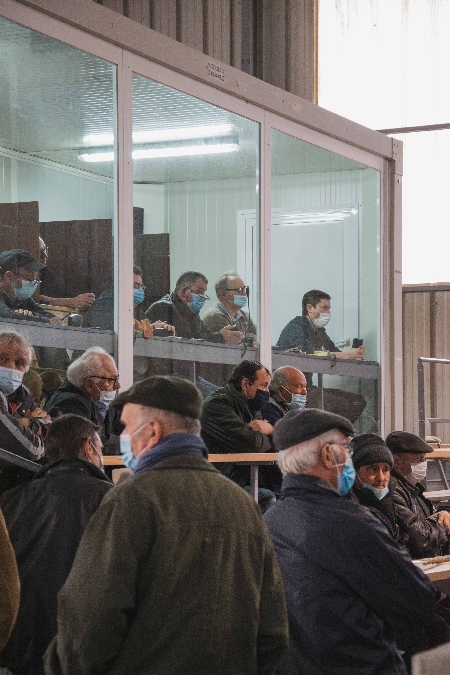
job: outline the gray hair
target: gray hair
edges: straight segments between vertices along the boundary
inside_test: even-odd
[[[239,277],[238,273],[232,270],[231,270],[224,273],[215,284],[215,290],[217,297],[222,292],[227,290],[228,284],[228,278]]]
[[[67,378],[69,382],[78,388],[82,388],[85,380],[89,377],[95,376],[97,373],[95,371],[102,367],[103,356],[106,356],[113,360],[111,356],[107,351],[97,345],[88,349],[78,358],[70,364],[67,370]]]
[[[343,433],[336,429],[332,429],[318,436],[298,444],[279,452],[277,462],[281,472],[284,476],[288,474],[307,474],[318,463],[321,450],[326,443],[332,444],[342,442]]]
[[[174,412],[141,405],[139,412],[139,420],[142,425],[147,423],[152,420],[156,420],[161,424],[165,436],[179,431],[195,435],[200,435],[200,431],[201,427],[198,419],[193,418],[179,414]]]
[[[27,353],[28,357],[28,367],[30,366],[32,359],[33,350],[30,342],[21,334],[15,331],[2,331],[0,334],[0,345],[4,344],[7,348],[13,346],[22,350]]]
[[[272,375],[271,384],[271,389],[276,390],[281,386],[287,388],[287,376],[286,372],[290,366],[284,366],[275,370]]]
[[[187,271],[180,276],[176,283],[175,292],[177,292],[182,289],[187,288],[191,286],[200,278],[205,284],[208,284],[208,279],[202,273],[194,271]]]

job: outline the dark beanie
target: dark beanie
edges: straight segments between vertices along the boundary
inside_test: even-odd
[[[163,376],[153,376],[137,382],[129,389],[120,394],[110,405],[121,410],[127,402],[164,410],[188,417],[198,419],[202,411],[203,400],[200,390],[191,382],[182,378]]]
[[[393,463],[393,458],[392,454],[381,437],[375,434],[369,433],[356,436],[352,439],[353,447],[353,452],[352,459],[355,469],[365,466],[381,462],[387,462],[392,469]]]
[[[273,437],[275,445],[278,451],[286,449],[316,437],[331,429],[337,429],[347,436],[353,436],[355,431],[351,423],[345,418],[341,416],[321,410],[312,408],[294,410],[289,412],[275,424]]]
[[[417,454],[432,453],[434,449],[423,440],[419,437],[411,433],[403,431],[393,431],[386,438],[386,444],[393,454],[410,453]]]

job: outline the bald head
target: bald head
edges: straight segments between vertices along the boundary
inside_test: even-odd
[[[272,378],[270,387],[288,404],[292,402],[292,395],[296,394],[307,395],[306,379],[303,373],[299,370],[290,366],[284,366],[274,371]]]

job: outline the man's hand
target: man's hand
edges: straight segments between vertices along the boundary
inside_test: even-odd
[[[435,514],[434,515],[437,522],[443,526],[445,530],[448,535],[450,534],[450,513],[447,511],[440,511]]]
[[[343,352],[346,356],[346,358],[364,359],[366,355],[365,347],[363,345],[357,348],[350,348],[344,352]]]
[[[27,417],[32,418],[40,418],[44,419],[51,420],[51,417],[43,410],[39,408],[37,408],[32,411],[28,411],[27,413]]]
[[[270,435],[273,433],[274,427],[268,422],[264,420],[254,420],[246,425],[254,430],[262,433],[265,435]]]
[[[58,318],[56,317],[54,317],[50,319],[50,324],[55,325],[62,325],[62,321]]]
[[[85,311],[90,308],[95,301],[96,297],[93,293],[83,293],[85,294],[80,294],[75,297],[70,299],[71,300],[70,307],[78,308],[80,310]]]
[[[157,320],[152,324],[154,329],[163,329],[173,333],[174,336],[175,334],[175,327],[169,324],[159,320]]]
[[[149,319],[144,319],[141,321],[135,319],[133,322],[133,329],[136,331],[141,332],[144,338],[149,339],[153,338],[153,325],[147,320]]]
[[[220,332],[226,344],[235,345],[239,344],[244,336],[244,332],[233,330],[233,326],[229,325],[223,328]]]
[[[21,314],[25,316],[33,316],[33,312],[29,310],[21,309],[16,309],[18,310],[13,310],[17,313]]]

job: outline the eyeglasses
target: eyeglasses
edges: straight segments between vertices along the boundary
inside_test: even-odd
[[[112,383],[113,386],[116,386],[119,381],[119,375],[116,377],[110,378],[112,377],[107,377],[95,375],[91,375],[93,376],[87,376],[89,377],[85,379],[103,379],[107,381]]]
[[[134,290],[139,290],[141,289],[145,291],[146,287],[145,284],[134,283],[133,286]]]
[[[190,288],[191,293],[198,295],[206,301],[210,300],[210,297],[205,293],[203,294],[199,292],[194,290],[195,289]]]
[[[335,443],[345,448],[347,451],[350,457],[352,457],[354,450],[354,446],[355,444],[352,441],[348,442],[343,442]]]
[[[247,294],[249,289],[249,286],[241,286],[243,287],[233,288],[227,288],[224,290],[229,291],[234,291],[239,293],[242,294],[244,293]]]
[[[45,248],[40,249],[40,253],[43,253],[47,258],[48,256],[48,246],[43,247]]]
[[[14,274],[21,279],[25,281],[27,281],[32,285],[36,286],[42,282],[39,280],[34,279],[30,279],[22,275],[16,271]]]

